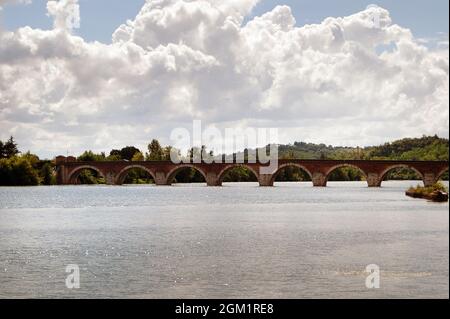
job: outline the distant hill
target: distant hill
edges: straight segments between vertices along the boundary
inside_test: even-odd
[[[373,159],[412,160],[449,160],[449,140],[435,136],[424,136],[420,138],[406,138],[387,143],[383,145],[366,147],[362,148],[356,147],[337,147],[329,145],[301,142],[285,145],[279,145],[279,153],[280,157],[285,158],[314,159]]]
[[[420,138],[407,138],[399,140],[379,146],[373,147],[366,148],[370,159],[390,159],[413,160],[449,160],[449,140],[441,138],[437,136],[424,136]]]

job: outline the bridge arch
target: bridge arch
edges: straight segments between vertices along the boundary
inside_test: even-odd
[[[347,163],[341,163],[343,164],[339,164],[335,165],[328,169],[325,175],[326,184],[328,182],[330,177],[333,172],[340,168],[352,168],[358,170],[364,177],[366,181],[368,180],[368,176],[366,172],[360,167],[358,165]]]
[[[257,181],[259,181],[259,174],[254,168],[249,165],[243,164],[232,164],[228,165],[220,171],[217,177],[219,182],[219,185],[222,185],[223,181],[226,176],[227,173],[236,168],[241,167],[245,168],[252,172],[252,173],[256,178]]]
[[[135,168],[141,169],[148,173],[153,179],[155,182],[156,180],[156,179],[155,175],[152,170],[151,170],[146,167],[145,166],[136,164],[135,166],[134,164],[132,165],[127,166],[120,171],[117,175],[116,182],[117,185],[122,185],[127,175],[132,169],[137,169]]]
[[[273,173],[271,181],[272,185],[274,183],[277,177],[281,172],[284,169],[288,167],[295,167],[300,169],[305,172],[306,172],[312,182],[313,177],[312,173],[304,166],[300,164],[294,163],[286,163],[281,165],[280,165],[275,173]]]
[[[68,177],[68,180],[70,184],[77,184],[77,180],[82,171],[88,169],[88,170],[92,170],[98,173],[101,177],[105,179],[106,182],[106,177],[101,170],[94,166],[90,165],[83,165],[78,167],[71,172]]]
[[[207,177],[207,176],[205,172],[200,168],[195,165],[191,164],[183,164],[181,165],[176,167],[171,170],[167,175],[167,184],[170,185],[171,185],[174,179],[177,175],[177,174],[186,169],[189,168],[193,169],[200,173],[203,177],[206,183]]]
[[[384,180],[389,172],[395,169],[401,168],[413,170],[424,182],[424,177],[423,173],[413,166],[412,165],[402,164],[396,164],[388,167],[383,171],[381,173],[379,177],[379,183],[381,187],[381,184]]]

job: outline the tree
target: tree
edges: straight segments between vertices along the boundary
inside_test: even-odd
[[[93,153],[90,149],[89,151],[85,151],[83,154],[78,157],[78,161],[88,162],[91,161],[102,161],[106,160],[105,154],[104,153],[98,154]]]
[[[4,145],[2,141],[0,139],[0,159],[3,158],[7,157],[6,156],[4,152]]]
[[[120,151],[120,155],[122,159],[126,160],[131,161],[133,157],[136,153],[140,153],[140,150],[133,146],[129,146],[122,148]]]
[[[86,151],[77,158],[78,161],[95,161],[96,156],[95,155],[92,151],[88,150],[90,151]]]
[[[9,140],[5,143],[4,144],[2,148],[3,150],[2,152],[4,157],[9,158],[10,158],[19,154],[20,153],[14,140],[12,136],[11,136]]]
[[[34,168],[38,168],[41,161],[40,160],[38,156],[34,154],[31,154],[30,151],[29,151],[23,154],[22,153],[22,157],[26,159]]]
[[[121,156],[119,155],[110,155],[105,159],[108,161],[118,161],[122,160]]]
[[[85,169],[79,174],[78,179],[81,184],[90,184],[88,185],[95,184],[104,184],[104,180],[96,171],[88,169]]]
[[[171,153],[173,149],[173,147],[171,146],[166,146],[165,148],[164,146],[163,153],[163,160],[170,161],[171,159]]]
[[[147,160],[154,161],[164,160],[163,159],[163,153],[164,153],[162,148],[161,145],[158,140],[155,139],[154,138],[148,146],[148,151]]]
[[[143,156],[142,152],[138,151],[140,152],[136,152],[131,160],[134,161],[144,161],[144,154]]]
[[[248,168],[241,166],[237,166],[233,168],[226,172],[223,178],[223,182],[253,182],[257,181],[257,180],[255,176]]]
[[[4,159],[0,159],[0,185],[7,186],[33,186],[39,184],[39,178],[36,170],[32,166],[26,157],[21,157],[16,156]]]
[[[54,176],[52,166],[49,162],[46,162],[42,167],[40,172],[41,178],[41,184],[44,185],[51,185],[55,184]]]
[[[111,151],[109,157],[112,157],[121,159],[121,151],[119,150],[114,149],[112,150]]]

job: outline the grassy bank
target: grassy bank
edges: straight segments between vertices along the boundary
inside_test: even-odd
[[[415,187],[411,187],[406,191],[406,195],[415,198],[422,198],[434,201],[448,201],[448,190],[446,186],[440,182],[439,182],[431,186],[426,187],[419,185]]]

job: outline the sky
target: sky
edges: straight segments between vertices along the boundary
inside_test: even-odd
[[[341,0],[337,1],[327,0],[264,0],[259,2],[247,17],[247,21],[256,16],[261,15],[271,10],[278,5],[286,5],[290,6],[299,26],[314,23],[319,23],[328,16],[346,16],[365,9],[368,5],[375,4],[388,9],[396,23],[411,29],[416,37],[429,38],[437,38],[442,33],[448,34],[448,24],[449,0],[435,0],[431,1],[419,0],[409,0],[407,6],[403,1],[393,0],[384,0],[380,1],[370,0]],[[134,19],[146,0],[79,0],[82,23],[80,28],[76,33],[88,41],[99,41],[105,43],[110,43],[112,34],[120,24],[129,19]],[[47,0],[34,0],[28,5],[7,5],[2,16],[3,26],[10,30],[29,25],[34,28],[48,29],[52,28],[52,19],[47,15],[46,4]]]
[[[305,141],[338,145],[373,145],[399,138],[428,134],[449,136],[448,91],[448,1],[407,1],[383,0],[370,7],[373,1],[355,0],[328,1],[322,0],[279,1],[275,0],[127,0],[0,0],[0,140],[14,135],[22,151],[29,150],[47,159],[68,152],[76,155],[86,149],[102,152],[132,144],[145,150],[145,145],[154,137],[168,144],[172,130],[178,127],[192,128],[192,120],[201,120],[204,126],[210,125],[218,128],[277,127],[280,143]]]

